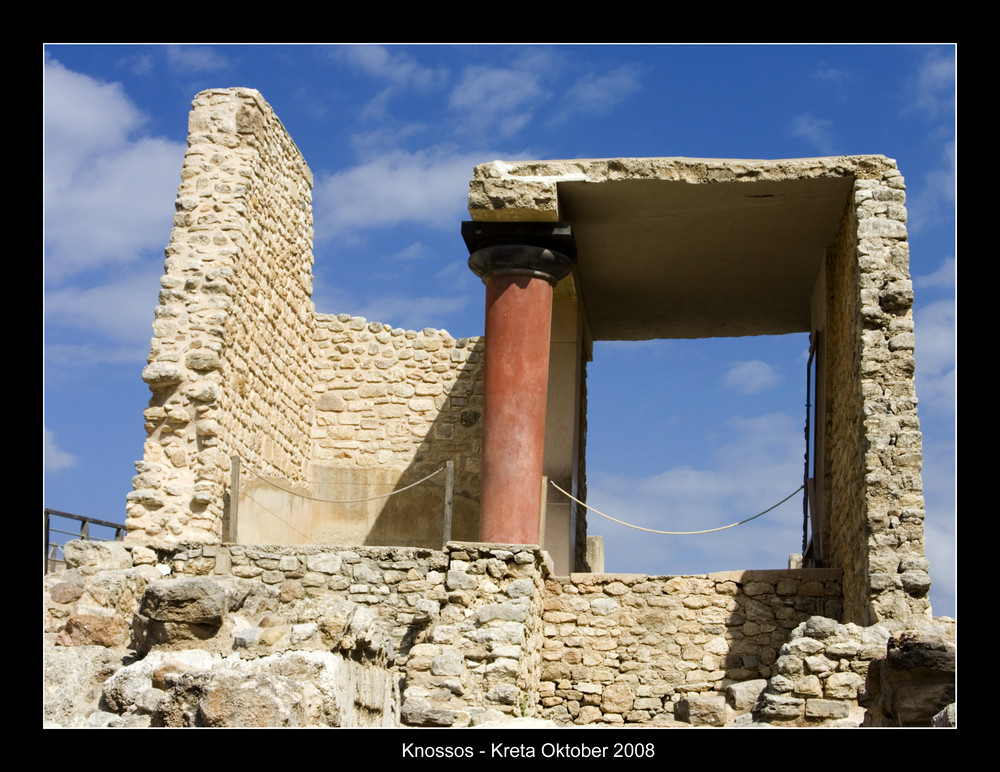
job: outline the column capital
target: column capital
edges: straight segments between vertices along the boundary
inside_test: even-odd
[[[524,275],[544,279],[554,285],[571,271],[576,249],[569,223],[516,222],[512,223],[482,223],[465,221],[462,225],[462,234],[470,253],[469,268],[484,280],[489,276],[500,275]]]

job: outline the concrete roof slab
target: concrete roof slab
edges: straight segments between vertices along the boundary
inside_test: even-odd
[[[849,156],[841,157],[780,160],[657,158],[511,162],[496,161],[476,167],[470,186],[469,212],[478,221],[570,221],[579,252],[575,278],[595,340],[626,340],[778,334],[808,330],[810,301],[826,250],[835,237],[855,179],[880,177],[896,163],[883,156]]]

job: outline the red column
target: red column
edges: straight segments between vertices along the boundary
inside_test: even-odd
[[[540,504],[545,432],[552,288],[545,278],[502,274],[486,277],[486,345],[480,541],[528,544],[539,544]]]
[[[540,523],[552,297],[552,286],[570,271],[571,261],[565,255],[542,247],[509,244],[478,249],[470,258],[469,265],[483,280],[486,287],[485,368],[482,456],[482,486],[479,537],[484,542],[526,544],[538,544]]]

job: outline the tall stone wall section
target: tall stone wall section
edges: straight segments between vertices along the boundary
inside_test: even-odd
[[[909,276],[904,181],[891,159],[878,169],[859,169],[838,238],[827,256],[828,402],[827,410],[828,454],[825,485],[830,516],[825,542],[828,547],[828,563],[844,570],[844,619],[863,625],[930,615],[927,594],[930,584],[923,540],[923,502],[920,470],[922,455],[914,385],[913,289]]]
[[[147,438],[128,499],[127,523],[130,540],[157,542],[221,541],[223,522],[233,503],[227,501],[231,455],[239,458],[249,482],[260,477],[305,495],[341,501],[394,490],[455,462],[455,538],[474,538],[477,531],[482,394],[482,339],[456,339],[440,330],[408,331],[346,315],[316,315],[312,303],[312,175],[272,108],[250,89],[205,90],[195,98],[189,122],[189,141],[166,260],[149,361],[142,375],[154,394],[145,413]],[[432,525],[418,515],[430,505],[440,514],[445,475],[439,473],[430,486],[409,497],[331,516],[371,522],[350,526],[351,541],[441,546],[441,514]],[[302,535],[289,528],[292,542]]]
[[[312,408],[308,343],[312,333],[311,276],[312,252],[311,173],[272,109],[257,92],[248,89],[208,90],[195,97],[189,123],[189,141],[166,260],[149,359],[142,376],[154,394],[145,413],[147,438],[128,499],[128,539],[155,542],[220,541],[231,454],[293,482],[304,479]]]

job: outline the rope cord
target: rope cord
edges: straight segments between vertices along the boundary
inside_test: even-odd
[[[651,533],[667,535],[694,535],[710,533],[725,530],[751,521],[775,509],[793,497],[806,486],[802,485],[785,498],[769,508],[751,517],[732,524],[716,528],[698,531],[675,532],[651,529],[624,522],[603,513],[589,506],[573,496],[550,480],[553,487],[554,487],[573,501],[600,516],[624,526]]]
[[[388,493],[366,498],[347,500],[328,500],[304,495],[282,487],[267,479],[250,468],[244,466],[244,468],[256,477],[271,486],[286,493],[305,499],[325,503],[334,503],[341,504],[366,502],[388,497],[402,492],[422,483],[444,470],[444,467],[440,468],[421,479],[411,484],[397,490],[392,491]]]

